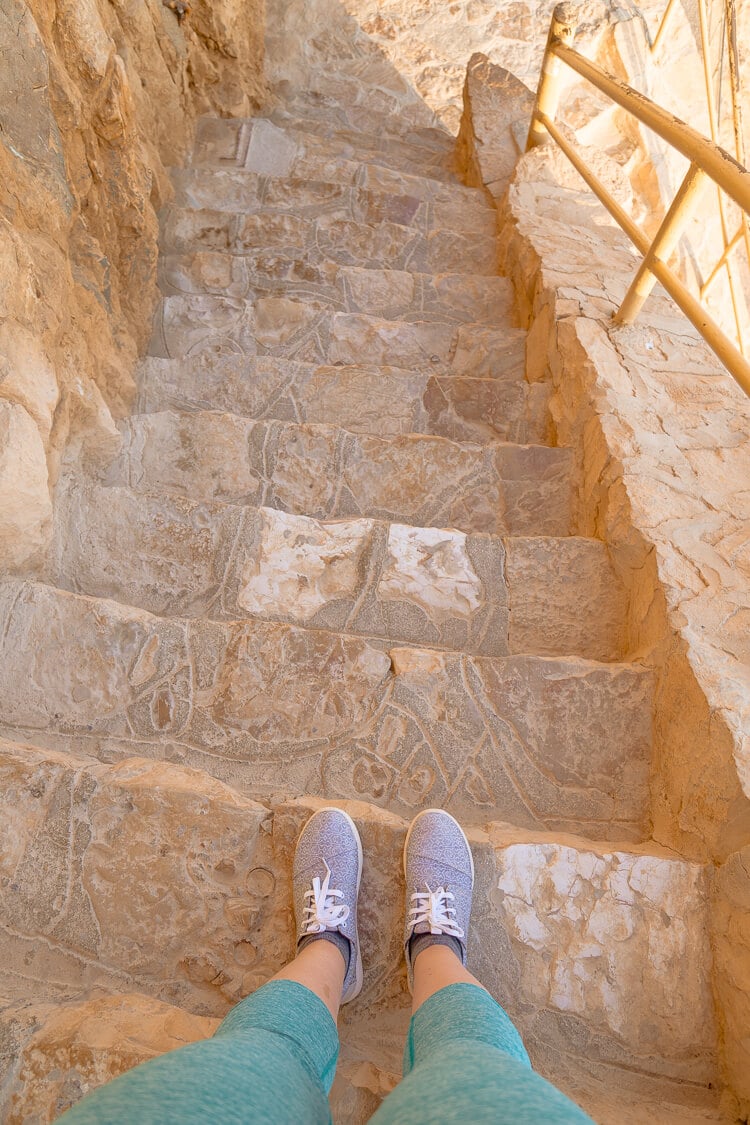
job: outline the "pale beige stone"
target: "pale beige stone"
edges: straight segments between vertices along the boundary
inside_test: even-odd
[[[191,20],[182,22],[158,0],[123,7],[96,0],[53,4],[46,0],[4,0],[0,8],[0,38],[7,47],[0,84],[0,100],[4,107],[0,159],[5,196],[0,237],[2,327],[0,397],[25,407],[40,431],[53,475],[65,455],[75,458],[82,445],[99,439],[95,417],[71,404],[99,393],[109,411],[120,417],[129,410],[134,394],[132,371],[136,356],[146,348],[156,296],[157,210],[171,194],[166,167],[186,158],[197,115],[209,109],[229,113],[248,112],[264,93],[261,5],[230,0],[192,3]],[[14,555],[30,559],[38,549],[42,525],[32,518],[32,503],[26,523],[16,525]]]
[[[344,521],[325,525],[279,512],[263,514],[259,551],[255,558],[246,562],[242,570],[237,598],[239,605],[249,612],[261,612],[268,606],[283,606],[286,612],[301,622],[307,621],[329,602],[354,596],[359,576],[359,564],[372,532],[372,521]]]
[[[388,557],[378,587],[378,595],[387,600],[414,601],[434,620],[440,620],[449,614],[470,617],[481,604],[482,592],[481,583],[466,552],[466,537],[463,533],[393,524],[390,528],[387,541]]]
[[[79,1003],[55,1007],[39,1005],[7,1010],[0,1017],[7,1036],[17,1039],[12,1086],[4,1092],[8,1125],[19,1125],[32,1121],[41,1125],[49,1124],[89,1092],[131,1068],[158,1055],[212,1035],[219,1023],[216,1019],[196,1015],[139,993],[127,993],[123,995],[102,996]]]
[[[44,446],[37,425],[22,405],[0,398],[0,561],[5,568],[18,569],[32,556],[37,555],[48,545],[51,532],[52,508]]]
[[[714,1040],[710,969],[711,957],[705,910],[707,887],[704,868],[667,856],[591,853],[551,843],[513,844],[499,852],[497,887],[499,908],[513,939],[527,951],[521,988],[537,1005],[584,1016],[592,1027],[604,1026],[620,1040],[638,1043],[639,1050],[678,1058],[705,1053]],[[542,898],[547,906],[544,918],[539,916],[537,905]]]

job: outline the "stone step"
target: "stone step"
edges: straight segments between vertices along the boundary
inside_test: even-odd
[[[175,361],[150,356],[139,365],[137,412],[219,410],[257,419],[338,425],[348,430],[392,437],[417,433],[482,444],[498,440],[519,443],[549,443],[552,428],[547,407],[548,387],[543,383],[524,383],[525,334],[519,332],[505,353],[503,370],[493,367],[496,378],[433,376],[430,371],[368,366],[321,366],[268,357],[207,355]]]
[[[250,215],[266,212],[291,213],[302,218],[325,216],[371,225],[387,221],[426,232],[437,229],[482,233],[495,237],[497,214],[474,190],[446,185],[434,198],[428,194],[396,192],[356,186],[346,183],[266,176],[239,169],[192,167],[172,171],[176,206]]]
[[[335,165],[338,161],[351,161],[392,172],[414,175],[453,184],[462,183],[457,174],[455,159],[451,156],[394,138],[369,136],[363,133],[357,137],[336,136],[330,139],[303,127],[281,126],[264,116],[246,119],[206,117],[198,120],[192,159],[194,164],[207,164],[218,167],[232,162],[251,171],[280,176],[294,175],[303,178],[323,163]]]
[[[382,152],[395,153],[405,161],[407,168],[411,161],[427,172],[433,167],[460,175],[457,158],[457,139],[445,129],[419,128],[397,121],[395,126],[391,119],[356,107],[341,107],[333,113],[308,106],[279,105],[265,110],[258,119],[268,120],[291,135],[314,135],[329,143],[376,155]]]
[[[533,656],[487,658],[420,648],[388,647],[386,642],[275,622],[164,618],[109,600],[76,595],[38,582],[8,580],[0,586],[0,691],[3,735],[94,754],[108,761],[135,754],[196,766],[247,793],[364,799],[406,816],[426,805],[444,807],[471,824],[494,818],[529,828],[603,838],[639,840],[648,834],[652,678],[640,665]]]
[[[283,105],[292,109],[300,106],[306,109],[316,109],[320,112],[355,109],[361,114],[376,115],[374,125],[365,131],[378,133],[381,121],[391,122],[394,128],[408,129],[412,127],[445,130],[444,126],[427,104],[394,68],[375,66],[370,63],[363,69],[362,60],[347,64],[338,58],[336,68],[323,71],[313,68],[306,71],[304,88],[285,81],[273,81],[271,89]]]
[[[569,449],[496,443],[484,446],[417,434],[393,438],[346,431],[337,426],[257,420],[220,412],[175,413],[166,411],[133,416],[122,423],[123,449],[109,470],[107,484],[127,485],[139,491],[169,492],[196,500],[216,500],[274,508],[319,519],[373,518],[421,526],[453,527],[461,531],[495,534],[564,536],[571,533],[571,455]]]
[[[580,538],[507,539],[369,520],[324,522],[271,509],[201,502],[92,484],[57,489],[53,577],[56,584],[83,594],[114,599],[161,615],[236,620],[246,618],[282,622],[413,645],[435,646],[489,656],[514,654],[573,655],[604,661],[620,659],[624,652],[625,598],[603,542]]]
[[[418,170],[430,176],[436,170],[440,179],[447,172],[459,177],[456,138],[446,132],[422,130],[420,137],[411,140],[406,130],[377,129],[383,117],[366,118],[360,112],[360,123],[353,125],[346,122],[340,113],[335,120],[325,114],[303,113],[286,106],[278,106],[268,109],[248,122],[259,120],[268,121],[289,135],[301,139],[315,137],[325,144],[326,150],[351,153],[361,158],[361,154],[377,163],[385,155],[387,163],[393,158],[408,171]]]
[[[8,1045],[12,1064],[0,1097],[0,1114],[7,1125],[24,1125],[29,1122],[51,1122],[79,1100],[80,1096],[155,1056],[212,1036],[220,1022],[219,1017],[201,1016],[141,993],[123,992],[59,1004],[17,1004],[0,1011],[0,1033]],[[602,1125],[734,1125],[734,1118],[721,1113],[717,1095],[707,1087],[654,1078],[637,1072],[612,1085],[612,1068],[603,1067],[595,1079],[581,1061],[567,1068],[565,1090]],[[334,1125],[365,1125],[401,1077],[350,1051],[345,1040],[341,1047],[334,1082],[329,1097]],[[381,1019],[375,1020],[373,1043],[378,1032]]]
[[[241,795],[198,771],[134,757],[109,765],[66,753],[0,742],[0,774],[8,799],[0,811],[3,839],[13,842],[1,901],[4,955],[0,975],[4,997],[28,996],[39,1006],[79,1000],[82,990],[100,990],[83,1013],[73,1003],[39,1019],[16,1004],[1,1020],[15,1058],[10,1087],[18,1120],[25,1120],[21,1106],[35,1092],[34,1073],[49,1071],[52,1082],[91,1057],[82,1049],[71,1059],[72,1046],[100,1026],[105,1051],[129,1027],[137,1037],[117,1041],[125,1057],[169,1033],[189,1039],[210,1032],[214,1021],[279,968],[292,952],[290,860],[300,828],[321,799],[260,801]],[[515,1020],[538,1069],[594,1111],[610,1108],[598,1121],[698,1121],[712,1110],[710,1087],[716,1079],[715,1030],[709,974],[708,871],[654,845],[608,844],[488,823],[469,832],[476,868],[473,924],[469,934],[469,965]],[[357,1057],[396,1075],[409,1009],[401,952],[403,893],[401,856],[407,821],[362,802],[343,805],[358,824],[366,857],[361,896],[377,905],[377,926],[363,910],[361,928],[365,974],[362,995],[342,1012],[341,1031],[348,1055],[345,1075],[352,1079]],[[633,1098],[684,1107],[685,1117],[627,1118]],[[165,1005],[184,1007],[190,1016],[165,1011]]]
[[[387,262],[392,269],[421,273],[459,273],[498,276],[497,251],[492,235],[437,229],[423,235],[418,229],[394,222],[358,223],[327,214],[315,219],[303,218],[288,212],[264,212],[248,215],[223,211],[168,208],[163,217],[161,238],[164,252],[188,254],[206,250],[247,257],[251,272],[262,273],[263,261],[302,263],[306,269],[317,267],[322,270],[329,264],[379,269]]]
[[[202,1016],[142,993],[118,992],[58,1004],[25,1002],[0,1009],[0,1034],[8,1051],[8,1066],[0,1092],[0,1118],[8,1125],[50,1122],[79,1101],[80,1097],[141,1063],[182,1046],[211,1037],[221,1021],[218,1017]],[[329,1099],[335,1125],[363,1125],[378,1107],[384,1095],[397,1084],[398,1076],[351,1056],[344,1043],[338,1059],[334,1084]]]
[[[380,113],[366,105],[359,105],[349,102],[341,104],[322,94],[294,92],[288,97],[282,95],[278,105],[265,115],[283,128],[286,123],[295,128],[309,130],[331,138],[341,135],[353,138],[363,135],[380,138],[392,138],[406,143],[442,153],[447,160],[455,156],[457,144],[456,137],[441,123],[418,125],[388,113]]]
[[[303,300],[263,295],[254,301],[197,294],[182,294],[164,297],[156,313],[149,354],[166,358],[214,355],[271,356],[315,365],[367,365],[429,371],[434,375],[492,378],[506,370],[508,353],[518,356],[519,330],[438,320],[404,321],[378,316],[334,311],[314,298]]]
[[[188,253],[163,253],[159,260],[159,280],[163,294],[200,294],[255,301],[265,296],[301,301],[313,300],[317,307],[413,322],[430,321],[483,324],[498,328],[514,323],[514,295],[506,278],[456,273],[435,275],[404,270],[340,265],[331,260],[311,265],[304,256],[286,258],[261,254],[248,256],[216,251],[199,250]]]
[[[203,145],[194,152],[192,167],[207,166],[213,170],[241,170],[269,177],[347,185],[367,190],[414,197],[422,200],[453,202],[463,199],[487,207],[488,199],[483,191],[466,187],[454,179],[440,179],[420,174],[412,170],[389,168],[384,165],[346,157],[342,154],[327,156],[319,151],[308,151],[303,143],[295,140],[270,122],[256,123],[252,130],[238,125],[233,140],[231,131],[218,131],[214,142],[206,135]]]

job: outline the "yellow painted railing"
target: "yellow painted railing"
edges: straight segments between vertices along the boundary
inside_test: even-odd
[[[740,207],[745,216],[750,214],[750,173],[738,160],[710,139],[574,50],[571,46],[577,25],[576,10],[571,4],[561,3],[554,9],[526,146],[530,149],[552,137],[644,257],[614,321],[620,324],[632,323],[658,280],[747,394],[750,395],[750,363],[668,265],[668,261],[704,187],[711,181]],[[666,141],[690,161],[689,169],[653,240],[649,240],[586,165],[584,159],[555,124],[563,62]]]

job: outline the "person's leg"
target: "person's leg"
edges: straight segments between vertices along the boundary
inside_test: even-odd
[[[410,1125],[418,1119],[436,1125],[470,1122],[474,1125],[555,1125],[593,1125],[589,1117],[557,1089],[533,1072],[523,1042],[509,1017],[465,967],[466,944],[473,886],[473,863],[468,843],[459,825],[442,810],[428,810],[416,818],[407,837],[404,857],[407,885],[405,948],[409,983],[413,994],[413,1012],[404,1059],[404,1078],[371,1119],[373,1125]]]
[[[144,1063],[88,1095],[60,1119],[67,1125],[203,1125],[216,1121],[226,1125],[287,1125],[329,1123],[331,1119],[327,1096],[334,1077],[339,1045],[336,1024],[339,1004],[353,998],[361,987],[361,961],[357,929],[357,897],[362,861],[361,844],[352,820],[340,810],[324,809],[309,820],[299,839],[294,864],[294,901],[298,932],[298,954],[290,964],[230,1012],[211,1039],[194,1043]]]

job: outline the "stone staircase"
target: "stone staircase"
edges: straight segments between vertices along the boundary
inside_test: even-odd
[[[495,211],[456,177],[453,138],[425,121],[421,102],[345,74],[318,80],[261,119],[201,121],[192,166],[175,174],[176,199],[163,217],[162,303],[134,415],[122,425],[122,451],[105,472],[67,473],[58,490],[55,545],[43,575],[0,585],[2,877],[5,1121],[49,1121],[90,1086],[155,1052],[209,1033],[225,1010],[279,967],[291,953],[290,862],[296,835],[312,807],[342,801],[361,826],[367,857],[363,887],[366,978],[362,997],[343,1013],[344,1052],[333,1100],[338,1122],[364,1121],[394,1082],[409,1008],[400,954],[401,850],[408,819],[420,808],[440,804],[469,826],[479,875],[470,963],[518,1022],[537,1066],[605,1123],[714,1121],[715,1054],[706,912],[709,873],[648,841],[652,683],[648,667],[628,658],[627,601],[602,543],[576,534],[574,467],[568,450],[554,447],[544,384],[524,382],[524,334],[514,324],[510,284],[496,274]]]

